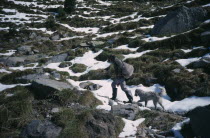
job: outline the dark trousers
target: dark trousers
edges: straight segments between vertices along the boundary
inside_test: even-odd
[[[112,83],[111,85],[113,89],[116,89],[118,84],[119,85],[120,85],[121,88],[125,93],[128,99],[133,99],[133,97],[131,91],[126,88],[126,83],[124,78],[116,78]],[[115,94],[114,94],[112,95],[117,95]],[[113,92],[115,92],[114,90]]]

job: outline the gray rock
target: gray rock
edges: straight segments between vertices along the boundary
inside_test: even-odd
[[[56,91],[61,91],[65,89],[71,89],[71,91],[74,87],[71,85],[67,83],[54,80],[49,79],[39,78],[40,79],[36,79],[32,81],[31,87],[33,91],[35,98],[40,99],[44,99],[48,98],[53,95]]]
[[[37,34],[34,32],[32,32],[29,36],[30,39],[33,39],[37,37]]]
[[[67,53],[63,53],[63,54],[56,55],[51,58],[47,63],[49,64],[50,63],[62,62],[66,60],[65,59],[69,56],[68,55]]]
[[[152,30],[151,34],[154,35],[168,35],[176,33],[181,33],[187,31],[196,27],[202,22],[205,20],[207,13],[204,9],[200,7],[192,8],[188,8],[183,6],[175,11],[173,11],[167,14],[167,16],[161,19],[157,22]]]
[[[210,31],[206,31],[201,34],[201,38],[202,42],[210,42]]]
[[[130,120],[133,120],[138,112],[139,112],[139,108],[138,105],[134,104],[129,104],[127,105],[113,105],[111,109],[111,113],[113,113],[115,115],[119,116],[124,117]]]
[[[30,81],[30,82],[35,80],[38,79],[49,79],[49,76],[42,73],[38,73],[36,74],[31,74],[17,78],[17,79],[21,80],[25,80]]]
[[[172,71],[176,73],[180,73],[181,69],[178,68],[173,70]]]
[[[31,54],[32,52],[32,48],[31,50],[32,46],[22,46],[17,49],[18,53],[23,54]]]
[[[27,138],[33,137],[48,138],[54,138],[58,137],[62,129],[62,128],[57,126],[51,122],[47,120],[42,121],[40,120],[34,120],[30,122],[22,132],[21,131],[20,137]]]
[[[104,44],[104,42],[102,41],[92,41],[90,42],[91,46],[92,46],[96,47]]]
[[[59,40],[60,38],[60,36],[58,34],[53,36],[50,38],[53,40]]]
[[[187,114],[187,115],[190,119],[190,125],[192,129],[192,130],[196,136],[197,137],[210,137],[209,125],[210,123],[210,105],[203,107],[199,107],[194,109]]]
[[[24,63],[26,58],[24,57],[2,57],[4,58],[0,58],[0,63],[4,64],[5,66],[14,67],[18,65],[23,65],[23,63]]]
[[[97,90],[102,87],[101,85],[92,83],[93,82],[86,81],[88,82],[83,82],[79,84],[80,87],[84,89],[91,90]]]
[[[82,47],[89,47],[90,45],[86,43],[80,43],[79,46]]]
[[[70,62],[64,62],[60,63],[59,67],[62,68],[68,67],[72,65],[72,63]]]
[[[60,81],[61,77],[60,73],[59,73],[55,71],[54,70],[51,74],[55,79],[59,79]]]

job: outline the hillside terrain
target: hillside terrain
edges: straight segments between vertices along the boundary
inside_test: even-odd
[[[203,137],[210,137],[210,8],[210,0],[145,0],[127,1],[77,0],[74,10],[69,13],[65,9],[63,0],[0,0],[0,137],[22,137],[26,138],[33,137],[53,138],[57,137],[66,138],[111,138],[120,137],[153,138],[176,137],[180,138]],[[131,105],[123,103],[127,98],[124,92],[119,88],[116,102],[111,100],[112,92],[111,84],[115,76],[114,67],[107,60],[110,55],[114,55],[121,60],[134,66],[134,73],[126,82],[128,88],[134,97],[134,101]],[[158,110],[154,109],[153,101],[149,101],[148,106],[144,108],[144,102],[138,103],[139,97],[134,96],[136,88],[147,92],[151,91],[159,93],[163,87],[167,90],[162,97],[164,111],[158,104]]]

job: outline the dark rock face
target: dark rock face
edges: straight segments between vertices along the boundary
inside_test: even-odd
[[[84,89],[91,90],[97,90],[103,86],[98,85],[100,84],[96,84],[89,82],[83,82],[79,84],[80,87]]]
[[[168,15],[157,22],[152,30],[151,34],[154,35],[168,35],[176,33],[181,33],[189,30],[194,28],[199,25],[202,21],[204,21],[207,14],[207,12],[203,9],[199,7],[195,8],[188,8],[183,6],[175,11],[173,11],[167,14]]]
[[[139,108],[138,105],[134,104],[131,104],[127,105],[113,105],[111,109],[111,112],[115,115],[119,116],[124,117],[130,120],[133,120],[138,112],[139,112]]]
[[[58,137],[62,129],[62,128],[55,125],[49,121],[46,120],[42,121],[38,120],[34,120],[30,122],[22,132],[20,135],[20,137],[26,138],[33,137],[50,138],[54,138]]]
[[[210,30],[205,32],[204,31],[201,35],[201,38],[202,42],[210,42]]]
[[[61,91],[65,89],[73,89],[73,85],[72,87],[71,85],[67,83],[54,80],[49,79],[39,78],[40,79],[33,80],[32,85],[31,83],[31,88],[33,89],[35,97],[39,99],[43,99],[48,97],[54,94],[55,91]]]
[[[103,138],[114,138],[118,137],[119,133],[123,130],[120,130],[124,127],[124,123],[118,118],[112,115],[112,114],[105,111],[94,111],[91,116],[86,123],[85,126],[88,132],[89,137],[92,138],[98,137]]]
[[[204,138],[210,137],[209,125],[210,123],[210,105],[203,107],[199,107],[189,112],[187,116],[190,118],[190,125],[194,133],[197,137],[206,137]]]

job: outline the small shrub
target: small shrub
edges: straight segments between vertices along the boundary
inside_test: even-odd
[[[76,0],[65,0],[64,5],[64,9],[66,13],[70,13],[74,11],[76,7]]]
[[[143,42],[145,41],[138,39],[137,39],[130,41],[130,43],[128,45],[128,47],[133,48],[135,48],[140,46],[145,43]]]
[[[87,66],[83,64],[75,64],[71,67],[69,68],[72,69],[73,72],[77,73],[84,72],[87,68]]]

